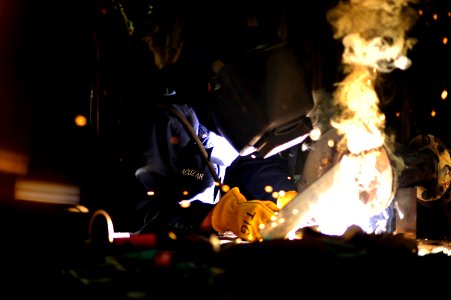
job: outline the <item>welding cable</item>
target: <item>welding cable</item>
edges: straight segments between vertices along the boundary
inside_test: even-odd
[[[187,119],[173,106],[169,107],[161,104],[159,104],[160,107],[170,112],[176,116],[182,123],[185,129],[194,140],[197,145],[202,157],[215,181],[220,188],[221,184],[221,180],[218,175],[216,171],[209,158],[208,154],[199,138],[195,132],[194,129]]]
[[[107,239],[109,243],[113,243],[114,239],[119,238],[126,238],[130,237],[130,233],[126,232],[115,232],[112,219],[108,212],[102,209],[100,209],[95,211],[90,220],[88,229],[89,239],[92,242],[105,242]]]

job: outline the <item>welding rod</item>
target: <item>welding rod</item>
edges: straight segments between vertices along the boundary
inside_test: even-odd
[[[334,178],[336,173],[338,172],[339,164],[335,164],[322,176],[301,192],[284,207],[279,211],[275,220],[267,224],[261,231],[261,235],[264,240],[279,239],[284,239],[295,227],[308,221],[311,217],[312,209],[316,207],[332,200],[331,197],[325,197],[324,194],[325,190],[331,192],[334,187]]]

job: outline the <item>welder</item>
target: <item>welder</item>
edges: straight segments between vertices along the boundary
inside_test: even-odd
[[[313,105],[310,86],[295,51],[272,30],[254,23],[248,15],[242,21],[235,19],[233,25],[209,26],[199,23],[197,14],[182,10],[172,15],[167,13],[160,23],[147,33],[144,39],[158,71],[161,94],[150,117],[151,121],[150,138],[144,155],[146,163],[136,171],[136,176],[145,188],[146,197],[139,206],[144,215],[144,224],[136,233],[170,231],[177,233],[204,232],[232,233],[245,241],[260,241],[261,224],[266,224],[284,204],[297,195],[297,186],[290,168],[293,146],[306,137],[311,129],[311,123],[306,116]],[[215,25],[225,20],[216,20]],[[215,35],[210,37],[211,30]]]

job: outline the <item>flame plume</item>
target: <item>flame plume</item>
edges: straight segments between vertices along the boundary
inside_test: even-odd
[[[413,1],[399,0],[352,0],[341,2],[327,13],[327,18],[333,29],[335,39],[341,38],[344,48],[342,59],[347,76],[339,85],[334,94],[334,102],[340,109],[340,114],[334,117],[331,123],[340,133],[345,135],[347,142],[348,150],[356,154],[382,146],[384,141],[385,116],[379,111],[379,100],[373,85],[379,72],[389,72],[396,68],[405,69],[411,65],[410,61],[406,56],[407,51],[412,48],[416,41],[412,38],[406,38],[406,34],[415,21],[417,14],[408,4]]]
[[[321,232],[327,234],[342,234],[350,225],[357,225],[369,233],[378,233],[386,231],[388,216],[386,210],[392,202],[394,186],[394,177],[385,145],[385,115],[380,111],[378,95],[375,89],[375,84],[378,74],[390,72],[396,68],[407,69],[411,64],[405,53],[417,42],[411,38],[406,38],[408,30],[416,20],[416,13],[406,0],[343,0],[327,12],[327,19],[334,29],[334,39],[341,39],[344,47],[342,58],[345,77],[343,81],[337,84],[337,88],[333,94],[333,102],[338,109],[336,114],[331,117],[331,124],[342,137],[339,148],[345,151],[339,162],[304,190],[279,212],[278,218],[263,230],[262,236],[272,238],[289,237],[295,235],[296,230],[305,226],[316,225]]]

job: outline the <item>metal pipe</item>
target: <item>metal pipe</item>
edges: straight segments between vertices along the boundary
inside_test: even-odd
[[[309,225],[310,220],[315,220],[319,224],[330,221],[333,226],[343,226],[352,225],[367,226],[364,219],[383,213],[383,209],[390,205],[398,189],[407,188],[415,188],[418,200],[429,201],[449,197],[451,160],[449,151],[440,140],[431,135],[422,135],[412,140],[408,147],[386,141],[385,145],[378,150],[376,167],[379,174],[374,180],[374,187],[367,190],[359,188],[359,176],[367,175],[365,170],[358,167],[350,170],[344,160],[355,159],[347,155],[340,155],[331,150],[318,149],[322,154],[313,156],[314,162],[309,161],[308,167],[303,171],[315,172],[311,166],[322,166],[315,161],[327,157],[336,162],[329,165],[325,172],[321,172],[321,176],[311,182],[290,202],[279,212],[277,217],[260,231],[263,239],[282,239],[298,229]],[[360,209],[360,218],[348,210]],[[362,210],[359,200],[369,206]],[[323,148],[328,146],[324,141],[318,144]],[[373,229],[369,224],[369,232]],[[361,162],[357,161],[357,165]]]
[[[450,151],[440,139],[430,134],[428,135],[420,135],[411,140],[408,147],[404,147],[396,144],[393,148],[393,154],[390,159],[394,162],[394,168],[397,173],[398,183],[398,187],[402,188],[407,187],[416,187],[417,199],[423,202],[430,202],[440,200],[449,201],[450,195],[449,189],[451,182],[451,156]]]
[[[421,186],[426,187],[432,187],[435,183],[437,179],[437,157],[433,152],[427,149],[417,151],[399,144],[395,144],[394,151],[390,157],[390,158],[395,165],[394,166],[397,173],[398,181],[398,188]],[[398,159],[403,160],[398,163]]]
[[[283,209],[279,211],[277,218],[265,226],[261,231],[261,235],[264,240],[279,239],[284,239],[291,230],[296,230],[296,227],[304,225],[310,217],[309,214],[314,208],[316,206],[329,203],[332,199],[324,195],[323,191],[330,191],[334,186],[334,181],[335,175],[338,171],[338,164],[336,164],[325,173],[317,180],[307,188],[299,193],[296,197],[289,202]]]

